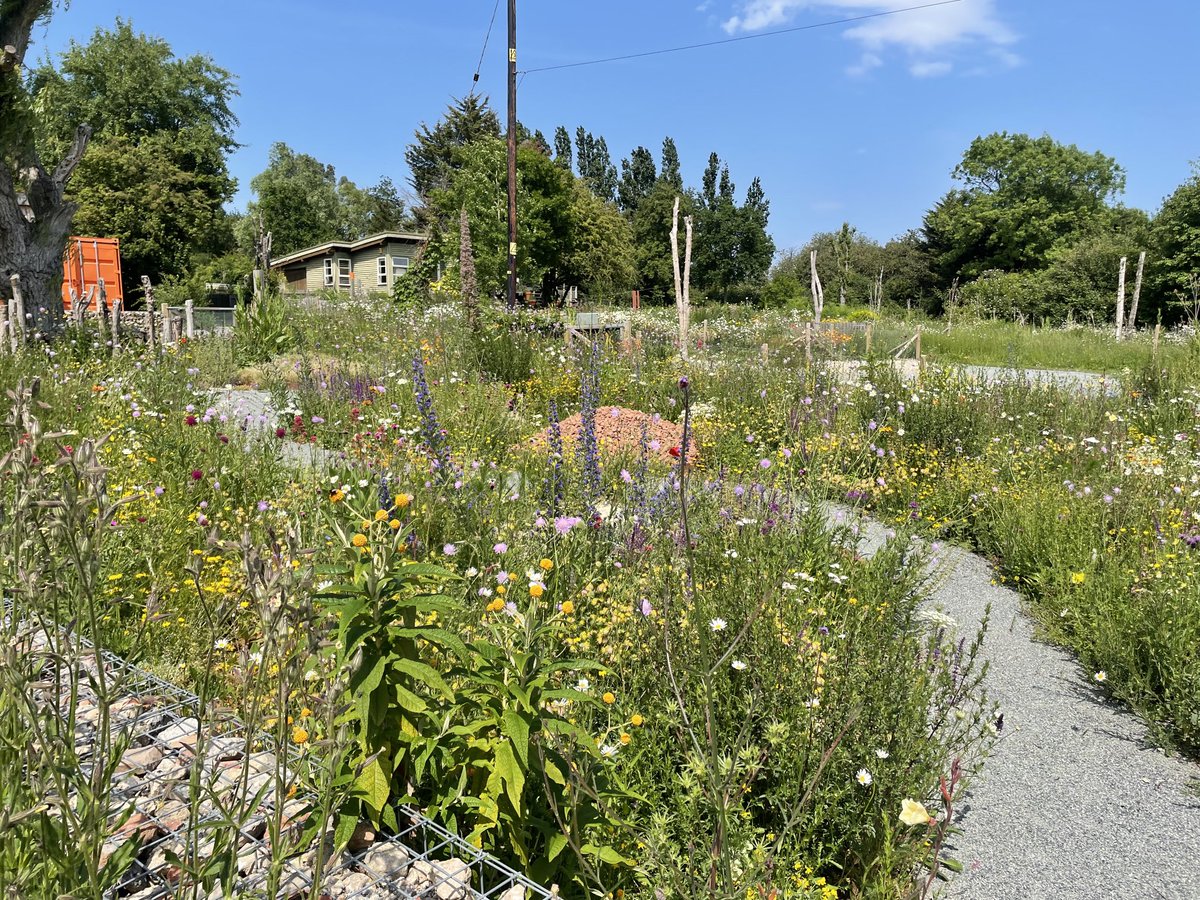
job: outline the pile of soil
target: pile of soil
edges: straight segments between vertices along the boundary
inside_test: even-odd
[[[678,455],[682,443],[683,431],[682,425],[637,410],[612,406],[598,408],[595,419],[595,431],[602,455],[629,451],[636,456],[639,452],[644,427],[649,447],[649,457],[670,464],[677,462],[677,456],[670,453],[673,448]],[[565,453],[572,453],[582,427],[582,416],[578,413],[561,421],[559,426]],[[530,438],[530,444],[539,449],[546,448],[551,430],[547,429]],[[688,451],[688,465],[694,464],[698,455],[694,433]]]

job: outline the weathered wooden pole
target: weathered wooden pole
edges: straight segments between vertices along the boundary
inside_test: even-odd
[[[8,347],[8,339],[11,332],[11,323],[9,315],[9,303],[5,302],[0,302],[0,353],[3,353]]]
[[[870,358],[872,349],[873,329],[873,323],[868,322],[865,334],[865,354],[867,358]]]
[[[164,351],[173,343],[172,332],[172,317],[168,303],[164,301],[161,304],[160,310],[161,314],[161,344]]]
[[[817,252],[814,248],[810,255],[811,277],[811,287],[813,298],[814,322],[819,325],[822,318],[824,299],[823,289],[817,268]]]
[[[194,301],[189,297],[185,302],[184,308],[185,320],[185,336],[190,341],[194,339],[195,332],[194,315]]]
[[[10,276],[13,298],[13,309],[10,317],[16,321],[16,332],[20,343],[25,343],[27,336],[27,321],[24,301],[19,274],[14,273]]]
[[[922,356],[922,327],[918,325],[915,337],[915,354],[916,360],[920,363]]]
[[[516,308],[517,278],[517,87],[517,41],[516,0],[508,0],[507,146],[507,234],[508,242],[507,307],[510,311]]]
[[[1144,268],[1146,257],[1146,251],[1141,251],[1139,255],[1138,264],[1135,279],[1135,285],[1128,320],[1128,327],[1130,331],[1136,331],[1136,321],[1143,279]]]
[[[1123,256],[1120,261],[1118,281],[1118,286],[1116,316],[1116,339],[1119,341],[1123,339],[1125,312],[1125,290],[1127,258]]]
[[[146,319],[146,333],[147,345],[150,350],[154,350],[156,345],[156,330],[153,288],[148,276],[144,275],[140,278],[143,290]]]

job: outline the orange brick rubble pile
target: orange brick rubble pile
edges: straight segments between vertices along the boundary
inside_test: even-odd
[[[597,409],[595,420],[595,431],[602,455],[628,450],[636,456],[640,451],[640,444],[644,425],[650,446],[649,457],[671,464],[677,461],[670,451],[681,447],[683,426],[633,409],[608,406]],[[577,413],[559,423],[565,453],[573,452],[582,424],[581,415]],[[546,447],[549,437],[549,428],[532,437],[530,444],[539,449]],[[693,432],[688,455],[688,465],[694,464],[698,455]]]

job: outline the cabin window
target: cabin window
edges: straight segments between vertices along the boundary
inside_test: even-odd
[[[333,260],[327,257],[324,261],[324,286],[333,286],[334,282],[333,267]]]
[[[388,283],[388,261],[386,257],[379,257],[377,260],[377,284],[385,287]]]
[[[340,258],[338,261],[338,288],[349,289],[351,286],[352,272],[352,261],[348,258]]]
[[[398,279],[407,274],[410,263],[410,257],[392,256],[392,270],[393,278]]]

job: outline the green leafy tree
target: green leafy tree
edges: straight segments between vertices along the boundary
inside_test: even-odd
[[[660,178],[678,190],[682,190],[683,182],[678,152],[675,142],[668,136],[663,140]]]
[[[611,204],[599,199],[577,178],[573,182],[570,215],[572,226],[571,248],[566,261],[565,282],[579,287],[590,298],[596,300],[612,300],[624,296],[635,285],[636,271],[632,229],[628,219]]]
[[[963,186],[952,190],[925,216],[923,234],[936,270],[944,280],[959,276],[971,278],[987,270],[1026,271],[1043,267],[1052,248],[1069,244],[1083,234],[1105,228],[1111,217],[1110,201],[1125,190],[1124,172],[1111,157],[1058,143],[1051,138],[1003,132],[975,139],[952,174]]]
[[[573,164],[572,160],[573,150],[570,135],[566,128],[560,125],[555,129],[554,146],[554,163],[571,172]]]
[[[446,188],[435,190],[429,199],[431,212],[442,222],[459,216],[465,207],[470,225],[478,281],[482,292],[495,295],[505,282],[507,269],[507,221],[506,217],[507,153],[505,141],[494,138],[477,140],[461,150],[460,165]],[[556,284],[565,268],[571,240],[572,177],[531,144],[518,147],[518,202],[521,213],[518,224],[518,272],[524,284]],[[435,243],[442,262],[452,266],[459,258],[458,229],[443,232]]]
[[[652,153],[644,147],[639,146],[632,153],[630,159],[621,160],[621,177],[617,191],[619,207],[628,214],[635,212],[638,205],[651,191],[658,177]]]
[[[261,216],[264,228],[272,233],[272,252],[279,256],[339,237],[342,215],[337,178],[333,167],[322,163],[310,155],[296,152],[285,143],[277,142],[271,146],[267,168],[252,179],[251,186],[256,199],[249,204],[246,225],[257,229],[257,218]]]
[[[461,151],[475,142],[499,137],[501,133],[498,117],[491,108],[487,97],[473,94],[451,103],[441,120],[432,129],[424,123],[417,129],[413,143],[406,149],[405,158],[410,170],[413,189],[422,202],[436,189],[445,189],[449,184],[455,171],[462,166]]]
[[[1195,289],[1200,273],[1200,161],[1193,163],[1193,175],[1167,198],[1153,221],[1154,266],[1156,287],[1159,295],[1191,311],[1195,305]]]
[[[124,275],[133,285],[145,274],[156,280],[185,271],[193,254],[221,253],[231,247],[232,233],[223,210],[237,186],[227,170],[227,155],[237,146],[232,133],[237,123],[229,104],[236,92],[233,76],[204,55],[176,59],[167,41],[135,32],[130,22],[118,19],[113,30],[97,29],[87,45],[72,41],[56,68],[45,62],[30,77],[38,114],[37,137],[41,155],[59,159],[74,142],[75,122],[86,122],[94,129],[90,151],[80,164],[72,184],[71,198],[80,205],[72,227],[81,232],[117,237],[121,242]]]
[[[402,231],[412,226],[404,202],[390,177],[383,176],[377,184],[366,188],[360,188],[347,178],[342,177],[338,184],[340,215],[339,231],[346,239],[355,239],[387,231]]]
[[[618,183],[617,169],[612,162],[607,143],[603,137],[597,138],[580,126],[576,133],[576,159],[578,175],[595,195],[603,200],[615,202]]]
[[[711,294],[724,299],[745,295],[747,287],[759,289],[766,279],[775,251],[774,243],[766,230],[769,219],[769,205],[758,179],[754,180],[741,207],[734,200],[735,187],[727,166],[722,166],[716,153],[710,156],[703,180],[700,203],[696,213],[696,238],[694,248],[696,283]]]
[[[676,197],[681,197],[680,216],[694,215],[697,207],[696,199],[692,194],[680,191],[674,184],[660,178],[648,194],[639,204],[631,219],[633,237],[637,284],[647,302],[673,302],[673,267],[669,239],[672,223],[673,204]]]

